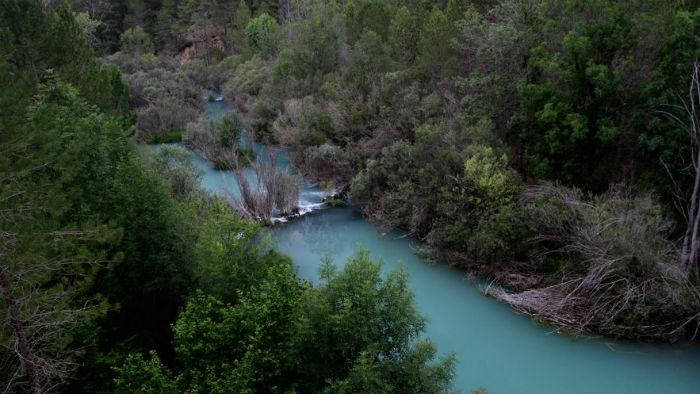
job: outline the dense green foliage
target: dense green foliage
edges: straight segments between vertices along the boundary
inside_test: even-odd
[[[686,101],[689,79],[700,53],[700,12],[697,1],[616,0],[394,1],[149,0],[77,1],[0,0],[0,341],[0,378],[8,392],[41,392],[59,388],[67,392],[447,392],[455,363],[452,355],[435,363],[435,346],[420,337],[426,322],[415,310],[403,271],[381,275],[381,266],[360,250],[341,271],[325,260],[319,287],[298,280],[290,259],[275,251],[260,224],[241,218],[227,203],[199,189],[200,174],[186,149],[167,145],[155,151],[133,142],[183,142],[223,170],[254,161],[241,136],[289,146],[303,175],[352,198],[372,221],[387,228],[400,227],[427,244],[422,252],[493,278],[504,284],[490,293],[522,311],[577,332],[637,338],[692,336],[700,320],[699,262],[682,262],[678,238],[691,233],[683,222],[692,214],[695,140],[688,141]],[[235,107],[216,122],[202,115],[204,89],[218,90]],[[288,212],[295,203],[288,195],[275,195]]]
[[[259,224],[240,218],[225,202],[199,189],[200,173],[186,149],[166,145],[157,150],[133,144],[133,126],[142,140],[164,134],[160,131],[182,128],[199,114],[202,84],[196,69],[182,69],[164,57],[155,58],[150,37],[140,26],[129,28],[119,37],[124,51],[108,59],[123,69],[132,90],[131,100],[119,70],[95,58],[88,39],[97,34],[95,21],[84,15],[77,19],[66,4],[48,8],[33,0],[7,0],[0,6],[0,63],[2,91],[0,95],[0,274],[1,322],[0,380],[7,392],[184,392],[285,392],[291,390],[326,390],[363,391],[364,367],[372,380],[399,391],[408,384],[424,392],[449,388],[453,365],[452,357],[434,364],[435,348],[417,338],[424,328],[423,319],[415,313],[404,275],[395,274],[384,280],[365,252],[352,261],[360,278],[371,287],[350,288],[342,297],[374,297],[376,292],[385,294],[373,310],[348,322],[389,336],[400,343],[388,353],[377,353],[389,337],[368,336],[350,343],[346,357],[337,358],[338,333],[317,328],[334,313],[356,315],[359,305],[347,304],[335,312],[324,296],[350,278],[328,276],[328,285],[314,288],[299,280],[289,258],[274,250]],[[237,112],[230,112],[210,128],[217,147],[234,148],[244,130],[244,122]],[[307,365],[299,362],[320,336],[322,331],[327,354],[315,352],[317,364],[334,353],[334,368],[310,378]],[[258,30],[248,35],[250,50],[271,57],[268,34],[275,31],[276,22],[257,17]],[[402,310],[385,310],[384,302]],[[402,332],[387,330],[393,327],[408,327]],[[129,113],[129,99],[137,114]],[[391,368],[405,370],[400,376]]]
[[[670,117],[684,118],[682,105],[693,63],[700,55],[697,4],[684,2],[610,1],[457,2],[397,2],[364,0],[340,2],[297,1],[275,27],[262,28],[270,19],[262,13],[243,14],[234,28],[253,40],[238,40],[237,54],[210,68],[209,86],[220,88],[246,118],[247,124],[261,141],[282,143],[296,150],[295,163],[307,176],[335,185],[361,204],[370,219],[386,227],[402,227],[429,245],[424,251],[497,278],[516,277],[505,284],[523,290],[546,286],[563,277],[584,275],[550,261],[545,269],[529,269],[539,264],[537,256],[561,254],[558,245],[532,241],[538,234],[522,216],[529,208],[518,195],[545,179],[599,194],[620,183],[633,190],[653,190],[667,215],[678,220],[665,237],[671,240],[683,231],[683,213],[676,210],[675,198],[690,196],[693,178],[685,176],[692,157],[686,134]],[[646,331],[592,326],[583,329],[628,336],[659,333],[671,317],[625,311],[627,322],[649,327]],[[680,292],[686,286],[697,290],[697,278],[687,277],[673,287]],[[666,293],[663,310],[673,310],[674,291]],[[644,253],[658,253],[658,243],[645,243]],[[662,265],[674,263],[676,252],[657,260]],[[697,304],[697,296],[689,295],[685,306],[692,310]],[[634,192],[615,195],[624,201],[635,201]],[[648,308],[650,301],[636,298],[636,308]],[[543,215],[557,212],[544,201]],[[584,260],[590,257],[566,255],[565,259]],[[586,194],[582,199],[593,203],[598,197]],[[269,37],[264,50],[259,37]],[[620,275],[633,280],[626,270]],[[647,277],[659,274],[645,270]]]
[[[236,105],[259,140],[284,144],[294,149],[296,165],[309,177],[334,185],[362,205],[367,217],[386,228],[401,227],[426,243],[425,253],[503,280],[512,290],[542,289],[566,278],[585,278],[586,269],[570,270],[564,259],[585,268],[591,257],[564,250],[555,242],[537,242],[548,230],[530,224],[525,197],[538,182],[553,181],[584,193],[579,200],[595,205],[603,192],[614,189],[630,190],[625,193],[613,193],[618,204],[632,204],[640,190],[652,190],[664,215],[678,220],[676,225],[661,232],[668,241],[684,232],[683,211],[675,210],[691,197],[693,173],[688,170],[692,157],[687,132],[673,119],[687,119],[682,105],[695,60],[700,56],[699,11],[696,3],[649,1],[528,1],[484,2],[376,1],[322,2],[310,0],[296,2],[285,18],[278,18],[282,35],[256,33],[256,37],[270,37],[269,51],[249,40],[246,49],[209,69],[226,78],[217,81],[227,99]],[[697,316],[688,311],[698,307],[697,273],[670,278],[667,271],[681,270],[677,251],[667,254],[659,242],[645,242],[626,265],[639,265],[643,254],[653,255],[662,271],[637,268],[617,272],[630,283],[639,283],[632,272],[644,272],[640,277],[674,283],[657,301],[632,296],[638,287],[619,288],[635,305],[619,313],[618,321],[577,326],[590,311],[603,305],[571,306],[572,328],[626,336],[683,334],[669,326],[683,324],[683,316],[697,323]],[[265,15],[255,13],[245,32],[275,32],[278,28],[261,28]],[[542,221],[552,220],[556,210],[551,200],[539,200]],[[642,226],[656,232],[653,210],[642,210]],[[581,223],[574,221],[556,231],[560,234],[579,234]],[[626,213],[617,210],[598,222],[624,220]],[[598,241],[614,249],[623,241],[607,238]],[[674,301],[688,289],[685,304],[679,308]],[[656,303],[659,314],[639,312]],[[535,313],[539,309],[525,304],[521,309]],[[538,314],[559,324],[562,320]],[[538,256],[552,257],[543,264]],[[611,253],[608,262],[619,260]]]
[[[136,139],[146,142],[154,142],[158,139],[171,134],[181,134],[187,124],[197,118],[202,108],[201,90],[188,72],[179,68],[175,60],[164,57],[156,57],[152,54],[136,51],[132,53],[119,53],[106,58],[109,62],[118,66],[124,75],[124,79],[129,85],[131,96],[130,104],[137,116],[136,129]]]
[[[432,343],[417,339],[424,328],[424,320],[414,309],[406,275],[402,271],[394,272],[384,279],[380,275],[381,264],[371,262],[368,251],[359,251],[340,272],[328,259],[321,269],[325,284],[316,288],[308,288],[296,278],[290,262],[280,260],[265,267],[265,273],[244,290],[238,289],[238,299],[235,304],[225,303],[212,296],[200,292],[189,302],[173,327],[175,348],[181,366],[176,375],[166,368],[153,351],[148,360],[139,355],[130,355],[123,366],[115,368],[118,374],[116,381],[118,392],[156,392],[172,386],[183,392],[328,392],[332,393],[397,392],[435,393],[447,391],[453,371],[454,359],[449,357],[436,364],[429,364],[436,352]]]
[[[1,103],[3,110],[3,120],[7,122],[0,125],[4,131],[21,119],[36,92],[37,84],[47,81],[53,74],[72,84],[88,102],[109,113],[122,114],[128,110],[128,95],[126,85],[122,82],[119,70],[105,65],[94,57],[92,49],[85,40],[70,8],[65,4],[57,9],[46,12],[34,4],[21,0],[14,1],[8,0],[3,2],[0,13],[2,40],[0,51],[1,68],[3,77],[0,86],[5,94]]]

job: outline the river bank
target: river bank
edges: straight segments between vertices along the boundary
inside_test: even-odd
[[[458,362],[454,388],[466,392],[482,387],[493,393],[643,393],[700,392],[700,382],[697,378],[700,361],[700,348],[695,344],[658,345],[601,339],[575,339],[555,333],[551,328],[539,326],[530,318],[516,314],[509,307],[483,295],[479,283],[468,279],[464,273],[441,262],[429,264],[415,254],[421,244],[399,232],[393,232],[383,236],[353,207],[313,211],[291,222],[274,226],[271,230],[277,239],[277,249],[291,256],[298,268],[300,277],[319,284],[317,269],[324,254],[329,253],[339,265],[361,245],[371,251],[373,258],[383,258],[385,272],[403,265],[410,276],[410,283],[420,312],[429,318],[427,335],[435,341],[441,354],[456,350]],[[215,193],[221,192],[223,185],[234,185],[231,172],[214,170],[201,156],[195,156],[195,162],[205,171],[201,186]],[[313,185],[303,184],[300,202],[320,204],[324,193]],[[207,103],[207,111],[214,118],[227,109],[224,102]],[[290,166],[286,158],[277,162],[279,166]]]

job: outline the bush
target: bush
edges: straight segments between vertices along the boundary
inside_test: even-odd
[[[341,147],[329,143],[325,143],[319,146],[313,146],[304,150],[300,157],[299,163],[306,175],[316,179],[330,181],[341,186],[349,184],[356,168],[359,167],[359,163],[355,163],[351,155],[350,149],[343,150]]]
[[[172,194],[177,197],[184,198],[188,196],[198,188],[202,176],[202,172],[192,160],[192,153],[186,149],[178,146],[170,145],[163,145],[156,150],[149,158],[149,163],[155,171],[170,182],[171,186]]]
[[[215,122],[205,115],[199,118],[198,122],[193,122],[187,125],[186,131],[183,136],[183,143],[200,153],[211,162],[214,168],[218,170],[228,170],[243,166],[249,166],[255,158],[255,153],[251,148],[243,149],[239,148],[244,128],[244,123],[236,111],[232,110],[224,115],[219,123]]]
[[[236,54],[223,58],[220,62],[209,67],[210,72],[208,74],[209,80],[207,86],[218,91],[222,91],[225,84],[228,80],[230,80],[240,64],[244,63],[246,59],[242,54]]]
[[[149,141],[173,130],[183,130],[188,123],[196,119],[202,108],[201,91],[197,84],[185,73],[177,70],[171,59],[149,55],[134,54],[130,56],[120,55],[111,56],[108,60],[118,65],[122,70],[131,90],[131,107],[137,109],[138,116],[137,125],[138,131],[137,138],[142,141]]]
[[[171,131],[161,134],[153,136],[148,142],[148,144],[160,144],[175,143],[183,141],[182,140],[183,131],[179,130],[171,130]]]
[[[689,282],[679,262],[676,248],[668,239],[673,223],[663,216],[660,208],[649,195],[633,196],[618,187],[602,196],[586,199],[579,190],[548,184],[526,188],[521,198],[523,216],[514,224],[524,226],[533,236],[528,240],[533,250],[528,269],[545,275],[540,285],[519,293],[508,293],[498,289],[491,292],[497,297],[523,311],[578,333],[594,331],[614,336],[639,337],[666,336],[681,336],[693,320],[697,321],[697,311],[700,306],[700,294]]]
[[[277,116],[278,112],[276,108],[276,104],[270,101],[266,95],[259,97],[253,102],[248,115],[248,122],[254,135],[259,142],[270,144],[276,144],[278,139],[271,126]]]
[[[218,144],[223,148],[229,148],[237,146],[240,142],[240,139],[244,131],[244,123],[237,111],[229,109],[215,126],[215,130]]]
[[[186,75],[189,80],[197,87],[201,89],[204,88],[211,88],[210,79],[211,68],[207,66],[205,60],[200,58],[196,58],[188,61],[181,65],[180,64],[179,70]]]
[[[154,46],[151,38],[149,34],[145,32],[141,26],[137,26],[123,32],[120,39],[121,49],[125,54],[133,55],[144,54],[153,54],[154,50]]]
[[[253,58],[238,66],[230,80],[224,84],[223,91],[223,95],[227,100],[240,106],[242,110],[246,111],[249,104],[250,97],[258,94],[269,77],[269,71],[270,67],[267,62],[258,56],[254,56]]]
[[[250,182],[248,175],[238,167],[234,173],[240,189],[240,196],[230,193],[227,198],[233,209],[244,217],[257,220],[270,220],[275,210],[282,215],[290,214],[297,206],[299,197],[301,179],[300,175],[293,175],[275,166],[277,155],[273,152],[269,151],[266,159],[259,157],[252,165],[255,175],[254,181]]]
[[[244,32],[247,40],[248,48],[254,52],[259,54],[265,58],[270,58],[276,53],[281,35],[281,29],[275,20],[267,14],[263,13],[250,21],[246,27]]]
[[[183,134],[183,143],[193,149],[199,152],[206,157],[210,157],[216,147],[215,146],[215,123],[207,116],[200,116],[197,121],[188,123]]]
[[[463,264],[476,264],[482,273],[486,275],[497,275],[513,269],[515,263],[528,261],[532,248],[527,242],[533,235],[525,225],[525,210],[520,204],[510,203],[500,207],[496,213],[485,217],[469,232],[465,239],[465,249],[463,256],[467,257]],[[537,270],[520,269],[521,273],[529,274]]]
[[[313,96],[308,96],[301,99],[292,99],[285,102],[284,107],[284,112],[273,122],[273,127],[282,143],[296,149],[301,149],[308,146],[321,145],[332,132],[333,126],[330,118],[322,105],[315,103]]]
[[[341,208],[346,206],[346,202],[339,198],[334,198],[331,202],[331,206],[334,208]]]

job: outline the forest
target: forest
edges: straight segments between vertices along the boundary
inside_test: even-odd
[[[405,269],[382,272],[382,262],[361,247],[341,265],[327,255],[320,264],[318,284],[301,278],[292,259],[277,250],[271,232],[273,213],[295,213],[302,177],[330,192],[334,205],[354,204],[383,233],[397,228],[423,243],[417,253],[428,261],[442,261],[489,282],[483,292],[533,319],[573,336],[600,336],[645,342],[699,341],[700,313],[700,1],[689,0],[0,0],[0,369],[1,388],[8,393],[427,393],[452,392],[456,355],[441,355],[425,333],[428,321],[417,308]],[[194,151],[219,170],[232,170],[242,189],[241,197],[213,195],[201,186],[202,173],[192,160]],[[250,141],[290,149],[297,176],[277,170],[250,148]],[[218,91],[232,108],[216,122],[205,114],[203,91]],[[244,171],[252,168],[264,186],[262,193],[247,183]]]

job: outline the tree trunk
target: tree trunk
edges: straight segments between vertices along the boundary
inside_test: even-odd
[[[15,308],[15,303],[10,293],[9,284],[5,267],[0,264],[0,288],[4,294],[5,302],[7,310],[7,319],[10,326],[17,345],[16,351],[21,363],[24,367],[29,383],[31,394],[41,394],[41,387],[37,370],[33,354],[28,342],[26,334],[19,315]]]
[[[700,105],[700,76],[699,74],[700,64],[696,61],[691,82],[690,95],[690,130],[695,147],[697,152],[693,161],[695,173],[695,184],[691,202],[691,206],[695,209],[692,234],[690,241],[690,251],[687,269],[689,273],[695,268],[696,276],[698,270],[697,266],[698,242],[698,227],[700,220],[700,209],[698,209],[698,184],[700,184],[700,128],[698,124],[698,105]]]
[[[291,7],[290,4],[290,0],[279,0],[278,3],[278,14],[277,19],[279,24],[282,25],[286,19]]]
[[[696,61],[691,79],[689,90],[689,94],[690,102],[684,105],[689,119],[689,123],[685,123],[673,115],[668,115],[673,119],[683,126],[689,134],[691,141],[692,168],[695,176],[693,189],[688,206],[687,217],[687,228],[683,238],[680,253],[680,257],[682,265],[687,275],[694,273],[697,278],[700,274],[700,267],[698,264],[698,250],[699,246],[698,241],[700,222],[700,208],[698,204],[700,196],[700,121],[698,118],[698,106],[700,106],[700,61]]]
[[[695,167],[695,177],[694,186],[690,201],[690,207],[687,216],[688,223],[681,250],[681,260],[685,269],[689,271],[693,261],[691,255],[692,255],[691,250],[693,249],[693,245],[697,244],[696,240],[697,232],[697,228],[696,224],[697,218],[697,206],[698,194],[700,190],[700,172],[696,165]]]

